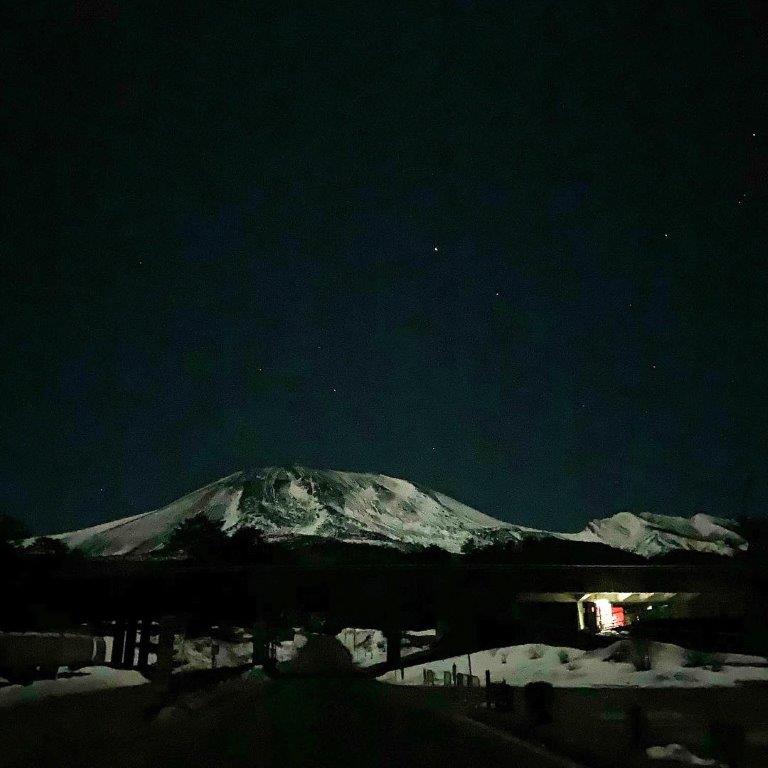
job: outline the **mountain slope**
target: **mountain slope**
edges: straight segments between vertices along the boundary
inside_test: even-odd
[[[689,519],[666,516],[623,512],[603,520],[593,520],[581,533],[551,533],[499,521],[440,493],[385,475],[314,470],[296,466],[247,470],[222,478],[157,510],[81,530],[55,535],[59,539],[92,555],[143,555],[161,548],[179,522],[200,513],[221,524],[223,530],[233,532],[242,527],[258,527],[272,540],[301,537],[325,537],[348,543],[374,543],[405,548],[414,545],[435,545],[456,553],[470,537],[479,543],[552,537],[572,541],[601,543],[648,557],[681,548],[728,555],[746,546],[745,540],[728,527],[733,523],[698,513]]]

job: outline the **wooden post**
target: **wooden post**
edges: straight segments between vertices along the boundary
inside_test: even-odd
[[[486,669],[485,674],[486,700],[486,705],[487,709],[491,709],[491,699],[492,701],[491,692],[491,680],[490,671]]]
[[[468,672],[471,679],[472,676],[471,656],[468,652],[467,656],[468,660]]]
[[[457,668],[455,663],[453,663],[452,668],[452,681],[454,685],[456,685],[457,673]]]

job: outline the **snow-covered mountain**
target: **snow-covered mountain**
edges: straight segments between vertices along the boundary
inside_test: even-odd
[[[157,510],[53,537],[92,555],[143,555],[161,548],[179,522],[201,513],[221,524],[223,530],[231,533],[242,527],[258,527],[271,539],[324,537],[350,543],[374,543],[399,547],[435,545],[456,553],[470,537],[480,544],[527,538],[554,538],[585,542],[598,542],[646,556],[682,549],[729,554],[747,544],[727,526],[733,523],[699,514],[689,519],[646,514],[620,513],[604,520],[593,520],[585,530],[577,534],[551,533],[499,521],[440,493],[385,475],[316,470],[293,466],[242,471],[216,481]]]
[[[699,513],[687,518],[646,513],[621,512],[610,517],[591,521],[583,531],[575,534],[558,534],[559,538],[576,541],[600,543],[647,557],[665,553],[675,550],[692,550],[707,553],[731,555],[736,551],[747,548],[747,541],[733,530],[735,522]]]

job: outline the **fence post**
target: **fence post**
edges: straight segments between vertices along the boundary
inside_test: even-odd
[[[455,663],[453,663],[452,668],[452,681],[455,686],[456,682],[457,668]]]
[[[486,669],[485,674],[486,700],[486,706],[489,710],[491,707],[491,690],[490,671]]]

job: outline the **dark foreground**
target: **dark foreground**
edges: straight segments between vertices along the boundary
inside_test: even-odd
[[[650,760],[646,755],[646,747],[682,744],[699,757],[713,759],[732,768],[768,768],[768,685],[760,683],[733,687],[693,688],[561,688],[552,690],[551,721],[533,725],[522,713],[522,689],[515,689],[511,711],[500,711],[475,708],[471,716],[501,730],[535,742],[540,742],[593,768],[672,768],[681,764],[673,760]]]
[[[6,768],[33,766],[37,768],[75,766],[180,767],[201,766],[332,766],[340,768],[359,766],[435,766],[457,768],[505,766],[549,768],[546,760],[522,746],[495,737],[455,716],[462,707],[439,692],[397,688],[363,680],[331,679],[283,679],[272,681],[233,680],[203,692],[182,697],[174,705],[158,712],[158,698],[148,686],[46,700],[36,704],[0,710],[0,763]]]
[[[520,713],[521,689],[515,692],[513,712],[486,711],[481,690],[471,700],[459,689],[395,687],[364,679],[235,679],[187,693],[161,694],[150,685],[43,700],[38,703],[0,709],[0,765],[6,768],[115,767],[119,768],[241,766],[332,766],[340,768],[395,766],[562,768],[563,762],[530,744],[548,744],[552,751],[569,755],[590,768],[672,768],[680,763],[646,758],[645,746],[683,743],[700,756],[715,754],[732,768],[766,768],[768,761],[768,686],[708,689],[555,689],[551,723],[532,727]],[[630,714],[637,709],[643,713],[640,730]]]

